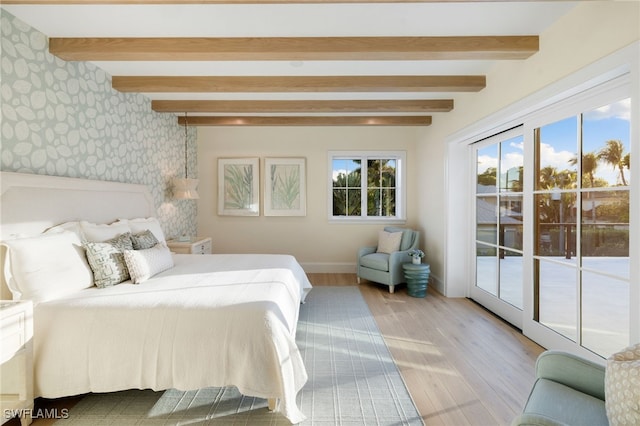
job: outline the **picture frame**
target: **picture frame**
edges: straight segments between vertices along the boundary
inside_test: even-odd
[[[306,158],[264,158],[264,206],[263,210],[265,216],[306,216]]]
[[[218,158],[218,215],[244,216],[259,216],[260,189],[259,174],[259,157],[251,158]]]

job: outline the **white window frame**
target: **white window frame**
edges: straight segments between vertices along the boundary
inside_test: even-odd
[[[497,288],[497,294],[492,294],[477,286],[477,258],[476,251],[477,239],[469,245],[469,258],[472,262],[473,268],[469,271],[474,280],[469,282],[468,293],[469,297],[479,302],[484,306],[518,328],[522,328],[522,308],[514,306],[500,297],[500,287]],[[470,151],[469,187],[474,199],[478,198],[477,186],[476,151],[485,147],[498,145],[505,141],[518,136],[525,138],[523,125],[519,125],[510,129],[502,131],[474,144],[469,145]],[[469,227],[472,231],[472,235],[476,236],[477,216],[477,202],[470,202]],[[500,175],[496,175],[496,192],[490,195],[495,195],[498,200],[503,197],[513,196],[514,192],[501,192],[500,187]],[[523,239],[523,249],[516,249],[503,246],[498,240],[493,244],[487,244],[497,250],[503,249],[524,254],[524,236]],[[523,187],[523,192],[515,193],[522,195],[523,217],[525,212],[525,192]],[[500,285],[500,277],[498,273],[497,284]],[[527,165],[523,164],[526,177]],[[525,228],[529,223],[525,220],[523,224]],[[526,187],[526,178],[522,177]],[[527,235],[524,228],[523,235]],[[500,156],[497,163],[500,164]]]
[[[328,151],[328,185],[327,196],[328,218],[331,223],[403,223],[406,221],[406,151]],[[361,216],[333,216],[333,161],[341,159],[360,159],[365,166],[368,159],[394,159],[397,161],[396,170],[396,216],[383,217],[379,216],[367,216],[367,205],[366,196],[362,197]],[[361,187],[366,195],[366,174],[362,173]]]

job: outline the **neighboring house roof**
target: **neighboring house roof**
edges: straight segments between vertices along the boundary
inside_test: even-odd
[[[496,225],[496,208],[495,204],[487,202],[481,198],[477,198],[476,205],[476,220],[478,224],[486,225],[489,224]],[[522,220],[509,216],[502,215],[500,218],[500,224],[505,225],[522,225]]]

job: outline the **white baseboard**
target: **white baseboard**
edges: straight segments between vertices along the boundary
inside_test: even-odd
[[[432,273],[430,273],[429,280],[429,285],[441,294],[446,296],[445,292],[445,288],[444,284],[439,276],[437,276]]]
[[[356,263],[304,263],[300,263],[306,273],[356,273]]]
[[[300,263],[306,273],[351,273],[356,274],[356,267],[355,263],[326,263],[313,262],[309,263]],[[429,285],[431,286],[440,293],[446,296],[445,285],[440,277],[432,273],[430,274]]]

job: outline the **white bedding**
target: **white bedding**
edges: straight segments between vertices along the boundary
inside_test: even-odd
[[[294,424],[306,418],[296,405],[296,395],[307,380],[307,374],[295,341],[299,308],[311,286],[303,270],[291,255],[174,255],[175,267],[159,274],[140,284],[123,283],[109,288],[89,288],[59,299],[38,304],[34,309],[35,337],[35,391],[37,396],[52,398],[92,392],[108,392],[135,388],[161,390],[172,388],[190,390],[204,387],[234,385],[245,395],[279,399],[279,410]]]

